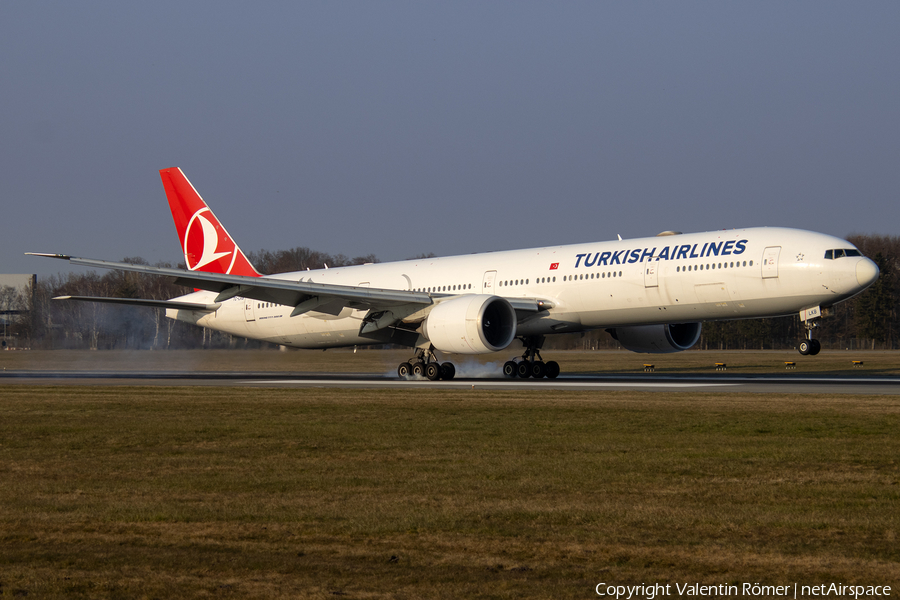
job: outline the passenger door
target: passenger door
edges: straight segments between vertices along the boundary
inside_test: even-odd
[[[658,276],[659,264],[656,257],[652,257],[649,262],[644,264],[644,280],[645,288],[658,287]]]
[[[482,288],[482,294],[494,294],[495,282],[497,271],[488,271],[484,273]]]
[[[768,247],[764,250],[762,265],[762,278],[778,278],[778,263],[781,247]]]

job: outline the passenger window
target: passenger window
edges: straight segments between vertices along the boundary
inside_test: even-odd
[[[752,268],[753,264],[753,261],[751,261],[753,260],[749,261],[749,266],[751,266]]]

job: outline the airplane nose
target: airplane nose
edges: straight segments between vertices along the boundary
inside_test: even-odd
[[[864,258],[858,262],[856,268],[856,274],[859,285],[865,288],[872,284],[878,277],[880,273],[878,266],[871,260],[867,258]]]

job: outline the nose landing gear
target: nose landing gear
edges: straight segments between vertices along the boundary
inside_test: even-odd
[[[801,341],[798,348],[801,355],[810,355],[815,356],[821,351],[821,345],[818,340],[813,338],[813,330],[818,327],[818,322],[814,320],[814,317],[808,316],[809,311],[801,311],[800,315],[806,330],[806,339]],[[818,309],[815,309],[818,315]]]

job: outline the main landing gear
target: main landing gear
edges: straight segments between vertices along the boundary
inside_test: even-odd
[[[801,341],[799,345],[799,351],[802,356],[810,355],[815,356],[820,352],[821,348],[820,342],[812,337],[813,331],[818,325],[817,321],[811,320],[802,321],[806,329],[806,339]]]
[[[544,363],[541,358],[539,350],[544,340],[544,336],[525,336],[521,338],[526,350],[519,361],[512,360],[505,363],[503,367],[503,375],[508,378],[525,378],[532,377],[538,379],[546,377],[554,380],[560,374],[560,368],[557,362],[551,361]]]
[[[432,346],[427,349],[419,348],[416,351],[416,356],[412,358],[407,362],[401,363],[397,370],[398,376],[402,379],[419,378],[423,377],[431,381],[444,380],[449,380],[454,378],[456,371],[455,366],[449,362],[439,363],[434,353],[434,347]]]

